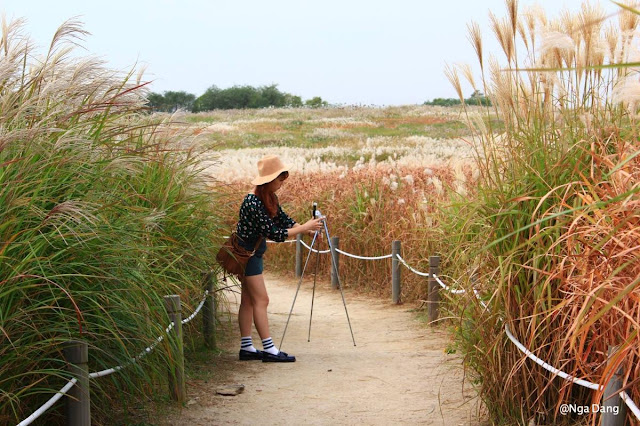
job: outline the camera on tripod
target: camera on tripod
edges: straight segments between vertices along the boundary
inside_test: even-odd
[[[314,277],[312,299],[310,320],[309,321],[309,328],[308,341],[310,341],[311,327],[311,322],[313,314],[313,304],[315,296],[315,292],[317,272],[320,250],[314,249],[314,245],[318,239],[318,237],[322,237],[322,231],[315,231],[307,257],[300,278],[289,314],[287,319],[279,347],[282,347],[283,342],[297,297],[311,253],[316,252],[316,261]],[[332,267],[338,279],[338,287],[340,290],[348,324],[354,346],[356,345],[345,300],[342,286],[340,282],[336,261],[332,255],[330,255]],[[317,202],[312,202],[312,219],[321,218],[324,229],[324,234],[326,236],[330,251],[333,252],[333,248],[331,245],[331,239],[327,224],[326,219],[317,208]]]

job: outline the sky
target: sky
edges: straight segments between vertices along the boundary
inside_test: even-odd
[[[220,1],[211,0],[0,0],[0,10],[8,20],[26,18],[24,31],[44,52],[57,28],[66,20],[76,17],[91,34],[85,38],[76,54],[98,57],[106,61],[111,68],[124,71],[145,67],[144,81],[150,81],[150,90],[161,93],[168,90],[188,92],[200,97],[212,85],[223,88],[239,85],[259,86],[277,84],[281,91],[301,96],[303,100],[318,96],[332,104],[363,105],[394,105],[417,104],[439,97],[457,97],[444,72],[446,64],[469,63],[478,71],[476,56],[468,38],[467,25],[473,21],[481,26],[485,51],[500,54],[489,24],[489,10],[499,17],[506,16],[505,0],[269,0]],[[551,16],[557,16],[562,9],[578,10],[583,0],[520,0],[520,7],[538,4]],[[619,8],[607,0],[591,0],[591,4],[599,4],[608,13],[614,14]],[[470,96],[472,89],[464,86]]]

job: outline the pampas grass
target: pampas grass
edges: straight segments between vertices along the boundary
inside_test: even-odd
[[[538,356],[571,375],[605,385],[615,368],[623,368],[624,386],[634,401],[640,401],[639,371],[640,357],[640,283],[637,204],[640,184],[637,123],[636,72],[609,64],[628,61],[637,42],[637,15],[624,11],[617,27],[605,26],[605,16],[598,8],[585,3],[577,13],[563,13],[557,18],[547,18],[538,10],[518,14],[515,1],[508,0],[506,18],[492,17],[492,30],[503,48],[503,60],[492,58],[483,70],[484,89],[505,124],[505,133],[499,137],[489,128],[476,134],[481,141],[477,155],[480,176],[477,197],[453,204],[444,227],[451,238],[449,251],[460,253],[452,266],[470,295],[472,286],[478,288],[490,305],[489,312],[472,296],[452,306],[452,314],[461,318],[456,330],[458,346],[465,355],[466,365],[494,422],[501,424],[556,424],[587,420],[560,416],[558,409],[563,402],[581,405],[599,404],[603,393],[590,391],[557,378],[528,360],[504,337],[502,317],[519,339]],[[470,37],[482,66],[484,61],[479,32],[472,24]],[[458,73],[465,70],[451,69],[450,79],[458,91]],[[609,366],[607,353],[609,346],[618,348]],[[591,413],[587,421],[597,424],[598,414]]]
[[[215,252],[214,236],[219,222],[212,212],[214,196],[205,186],[193,154],[175,149],[176,142],[167,140],[173,126],[146,114],[144,86],[131,75],[122,75],[108,69],[98,60],[73,56],[73,47],[86,33],[75,20],[62,24],[44,55],[40,55],[21,31],[22,21],[2,22],[0,53],[0,424],[14,424],[25,418],[56,392],[70,378],[62,353],[64,341],[80,339],[89,343],[89,370],[94,371],[124,364],[163,333],[168,321],[161,298],[167,294],[181,294],[188,310],[202,298],[201,274],[208,269]],[[164,342],[148,357],[115,374],[91,382],[94,419],[113,419],[113,402],[127,407],[130,401],[152,392],[154,386],[166,380],[166,366],[172,356]],[[41,419],[48,424],[60,423],[64,404],[58,404]]]

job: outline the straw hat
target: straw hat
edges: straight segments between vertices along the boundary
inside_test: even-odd
[[[274,155],[267,155],[258,161],[258,177],[254,178],[251,183],[254,185],[260,185],[268,183],[272,181],[276,178],[283,172],[288,171],[288,167],[284,166],[278,156]]]

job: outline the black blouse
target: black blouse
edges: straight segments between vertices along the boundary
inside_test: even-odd
[[[244,199],[240,209],[238,222],[236,231],[239,237],[246,242],[252,244],[256,242],[260,235],[277,242],[282,242],[286,240],[288,236],[288,228],[291,228],[296,222],[287,215],[279,205],[276,217],[270,218],[262,201],[254,194],[248,194]]]

